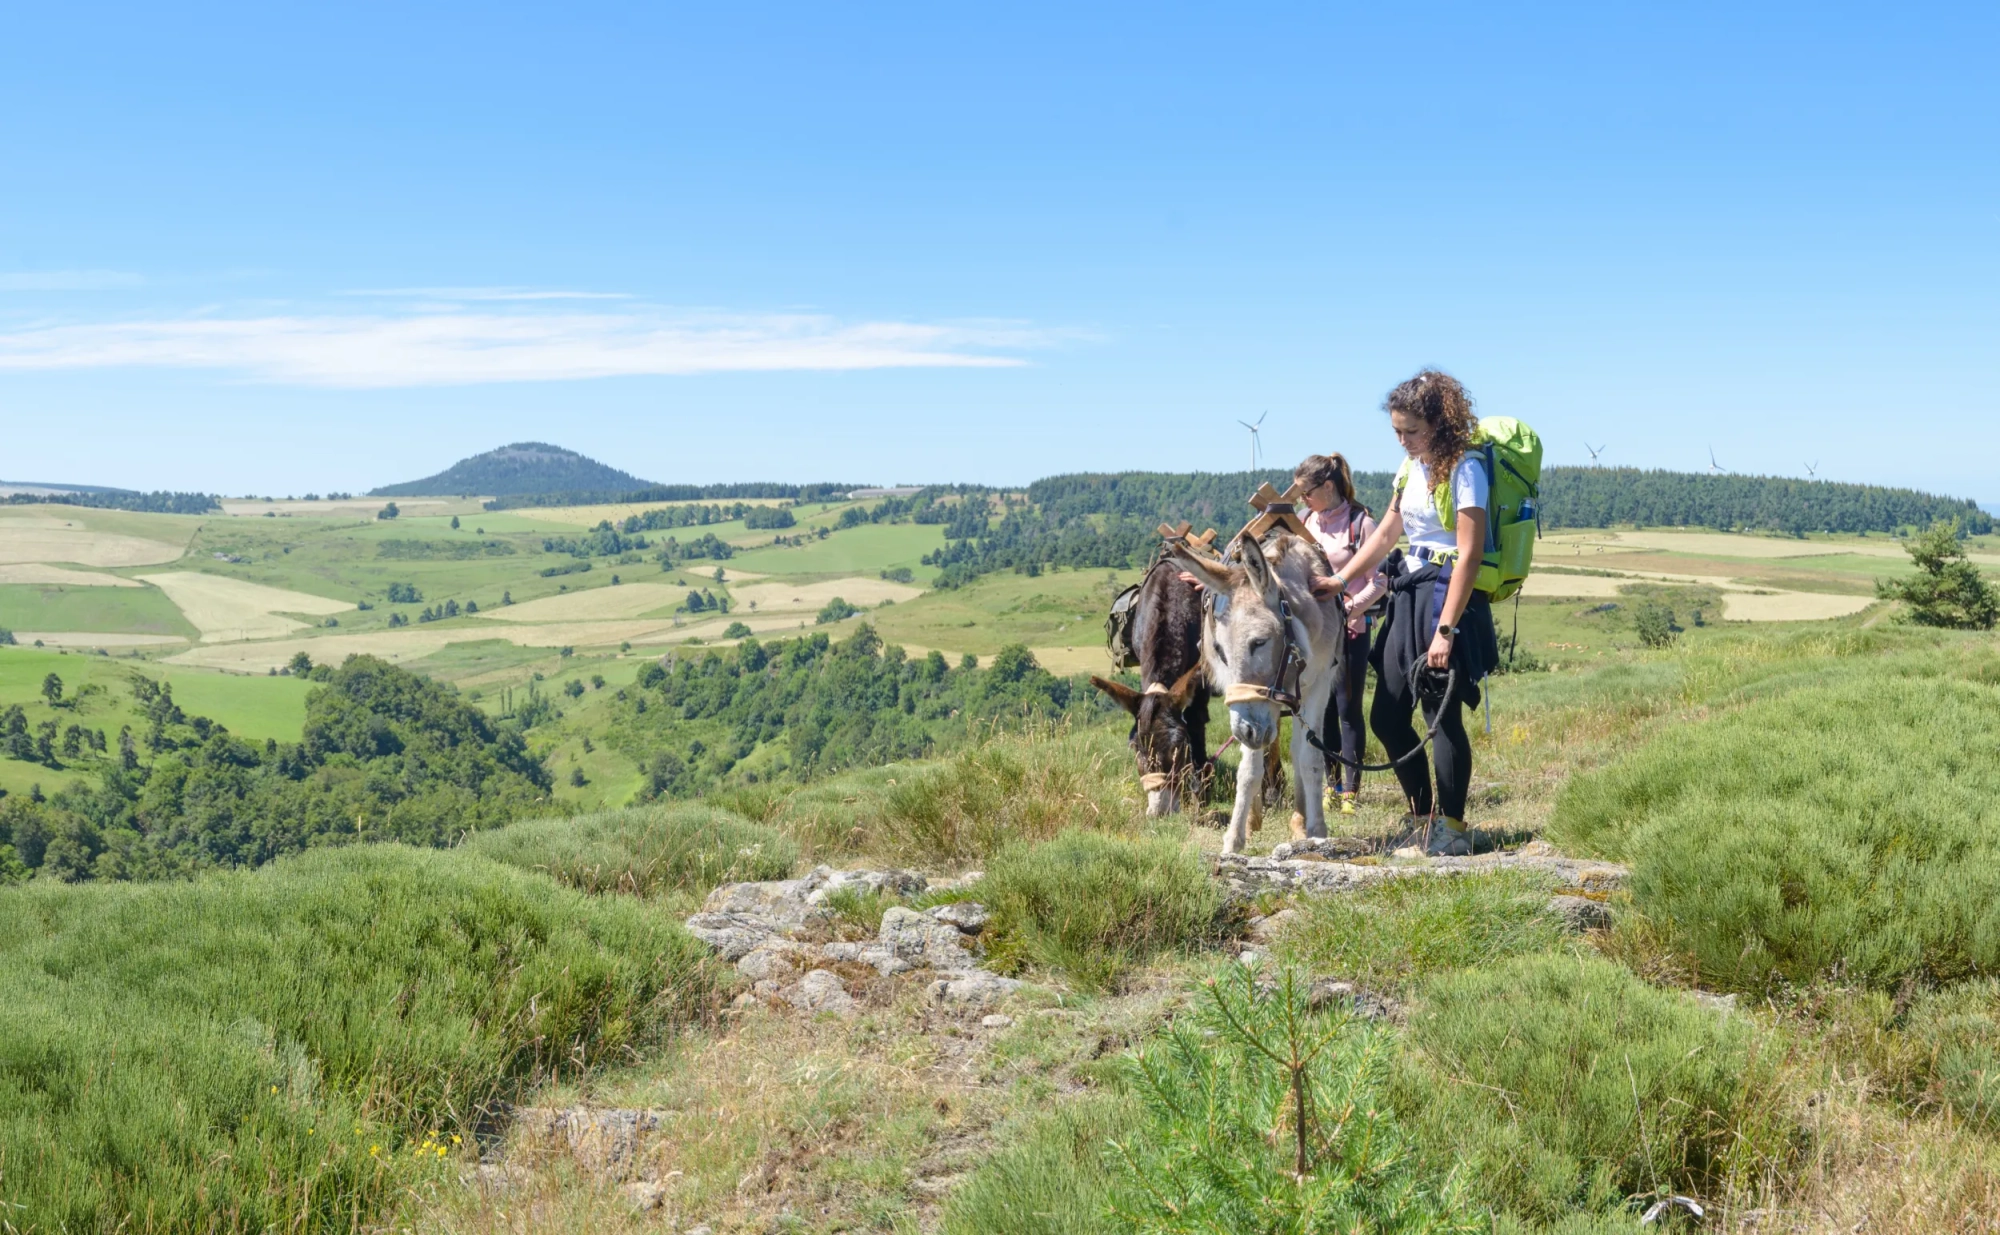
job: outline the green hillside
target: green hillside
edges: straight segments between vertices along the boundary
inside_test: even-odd
[[[569,450],[541,442],[514,443],[462,460],[435,476],[373,489],[372,496],[393,497],[450,494],[512,495],[574,490],[632,490],[644,487],[648,482]]]

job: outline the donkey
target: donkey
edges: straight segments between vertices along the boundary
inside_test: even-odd
[[[1210,691],[1202,671],[1201,635],[1202,609],[1199,590],[1181,581],[1172,563],[1161,559],[1148,571],[1133,609],[1131,645],[1138,655],[1142,691],[1093,675],[1090,682],[1125,708],[1135,718],[1131,741],[1138,763],[1150,817],[1178,811],[1183,795],[1197,803],[1208,767],[1206,732]]]
[[[1244,746],[1232,819],[1224,839],[1224,852],[1241,852],[1279,728],[1281,703],[1305,717],[1322,717],[1341,675],[1344,610],[1338,595],[1323,601],[1311,594],[1312,580],[1328,573],[1325,556],[1311,542],[1284,532],[1263,546],[1239,537],[1237,565],[1217,562],[1173,545],[1168,549],[1176,565],[1199,579],[1211,598],[1202,636],[1203,665],[1210,684],[1220,689],[1228,706],[1232,734]],[[1308,741],[1306,725],[1294,724],[1291,744],[1297,803],[1306,836],[1326,836],[1321,793],[1326,771],[1324,755]],[[1297,697],[1287,697],[1295,670]]]

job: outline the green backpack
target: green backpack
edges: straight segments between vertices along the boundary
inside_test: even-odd
[[[1532,568],[1534,544],[1540,533],[1537,501],[1543,449],[1539,436],[1529,425],[1509,417],[1481,418],[1467,452],[1484,463],[1489,483],[1488,520],[1485,549],[1474,587],[1494,600],[1504,600],[1516,594]],[[1457,514],[1449,492],[1450,477],[1434,487],[1432,499],[1445,529],[1454,529]],[[1406,460],[1395,478],[1395,492],[1400,495],[1410,475],[1410,462]]]

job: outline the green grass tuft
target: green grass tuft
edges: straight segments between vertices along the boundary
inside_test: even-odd
[[[421,1173],[459,1167],[413,1152],[427,1132],[471,1136],[485,1112],[526,1085],[640,1051],[698,1016],[713,990],[704,948],[636,901],[594,899],[470,855],[379,845],[316,852],[260,869],[175,883],[70,886],[38,882],[0,899],[0,1137],[11,1225],[23,1229],[345,1230],[380,1213]]]
[[[1462,877],[1395,879],[1342,896],[1305,898],[1297,907],[1302,917],[1282,936],[1281,953],[1313,969],[1377,987],[1403,987],[1434,974],[1522,955],[1557,951],[1568,937],[1560,921],[1544,909],[1557,883],[1550,877],[1532,873],[1496,872]]]
[[[1127,753],[1109,730],[1060,727],[1020,735],[998,736],[900,780],[888,793],[875,844],[886,851],[911,860],[950,864],[984,860],[1010,842],[1048,839],[1067,829],[1128,833],[1138,831],[1144,819]]]
[[[592,893],[617,892],[649,897],[677,891],[700,894],[725,881],[786,879],[797,865],[797,849],[784,835],[725,810],[697,803],[612,810],[574,818],[527,821],[468,837],[464,849],[515,867],[544,872],[564,884]]]
[[[1016,843],[999,851],[978,888],[979,898],[995,912],[997,930],[1007,950],[1030,963],[1064,973],[1083,987],[1112,988],[1129,967],[1163,951],[1192,944],[1214,934],[1222,897],[1198,855],[1185,846],[1165,839],[1132,839],[1072,830],[1041,844]]]
[[[1429,1157],[1466,1163],[1468,1184],[1495,1207],[1534,1221],[1552,1221],[1578,1210],[1607,1211],[1631,1198],[1679,1192],[1714,1196],[1726,1183],[1780,1168],[1792,1145],[1789,1127],[1777,1113],[1777,1063],[1744,1016],[1720,1016],[1679,995],[1654,989],[1614,964],[1585,956],[1531,956],[1455,973],[1434,981],[1409,1026],[1413,1047],[1397,1077],[1396,1104],[1417,1127]]]
[[[1135,1103],[1111,1095],[1075,1101],[1027,1123],[1017,1138],[986,1161],[970,1179],[951,1193],[943,1217],[944,1235],[1116,1235],[1131,1228],[1109,1211],[1112,1179],[1104,1154],[1107,1143],[1130,1125],[1138,1113]]]
[[[1952,662],[1937,659],[1819,671],[1817,684],[1758,691],[1752,701],[1697,726],[1680,727],[1617,764],[1571,781],[1557,805],[1552,830],[1557,844],[1629,859],[1637,902],[1696,962],[1702,982],[1755,991],[1782,980],[1804,985],[1830,974],[1889,988],[1912,976],[1941,982],[2000,971],[2000,760],[2000,688],[1938,673]]]

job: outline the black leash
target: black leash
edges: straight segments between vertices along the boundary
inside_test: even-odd
[[[1452,698],[1458,679],[1458,669],[1451,665],[1446,671],[1444,688],[1435,695],[1441,705],[1421,742],[1402,756],[1380,764],[1368,764],[1349,760],[1337,750],[1328,747],[1302,716],[1294,712],[1294,724],[1303,726],[1309,743],[1327,757],[1344,766],[1362,771],[1390,771],[1419,754],[1431,744],[1440,729],[1446,714],[1443,704]],[[1420,657],[1412,662],[1409,676],[1412,694],[1420,698],[1430,697],[1419,679],[1429,668],[1425,659]]]

